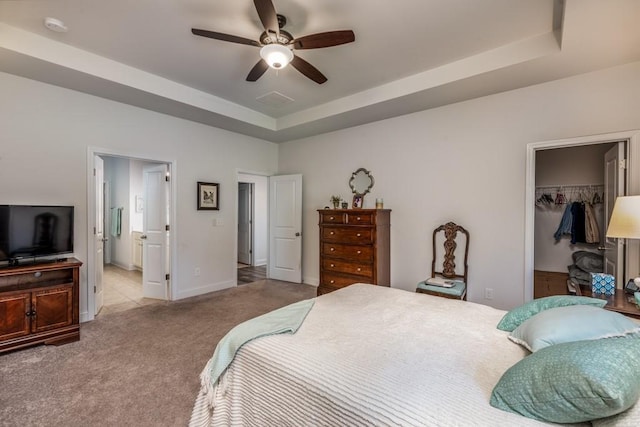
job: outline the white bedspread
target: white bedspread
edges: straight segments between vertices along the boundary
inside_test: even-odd
[[[507,339],[507,333],[496,329],[496,325],[505,312],[482,305],[371,285],[354,285],[319,297],[296,335],[278,335],[257,339],[242,347],[216,387],[211,401],[201,390],[195,405],[191,425],[309,426],[370,425],[429,426],[524,426],[545,424],[493,408],[488,404],[492,389],[504,372],[528,353]]]

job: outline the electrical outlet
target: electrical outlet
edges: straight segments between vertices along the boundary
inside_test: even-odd
[[[485,299],[490,300],[494,299],[493,298],[493,289],[491,288],[485,288]]]
[[[194,275],[195,277],[199,277],[200,275],[200,268],[198,267],[196,267],[194,271]]]

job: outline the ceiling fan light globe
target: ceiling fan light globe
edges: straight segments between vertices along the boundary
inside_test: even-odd
[[[281,69],[285,67],[290,63],[293,58],[293,53],[290,49],[285,46],[278,44],[270,44],[261,48],[260,55],[264,61],[265,60],[270,67],[276,69]]]

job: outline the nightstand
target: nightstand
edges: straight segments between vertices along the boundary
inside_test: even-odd
[[[617,289],[615,296],[606,296],[599,294],[592,294],[591,297],[595,298],[604,299],[608,301],[607,305],[604,308],[608,310],[620,313],[624,315],[640,319],[640,309],[636,306],[633,295],[626,294],[623,290]]]

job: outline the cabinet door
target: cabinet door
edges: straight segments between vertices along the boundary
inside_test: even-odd
[[[31,308],[31,292],[8,295],[0,295],[0,341],[14,338],[30,334],[30,320],[27,314]]]
[[[48,330],[71,325],[73,318],[73,285],[70,284],[54,288],[42,290],[34,291],[32,295],[32,303],[35,314],[32,323],[32,332],[40,332]]]

